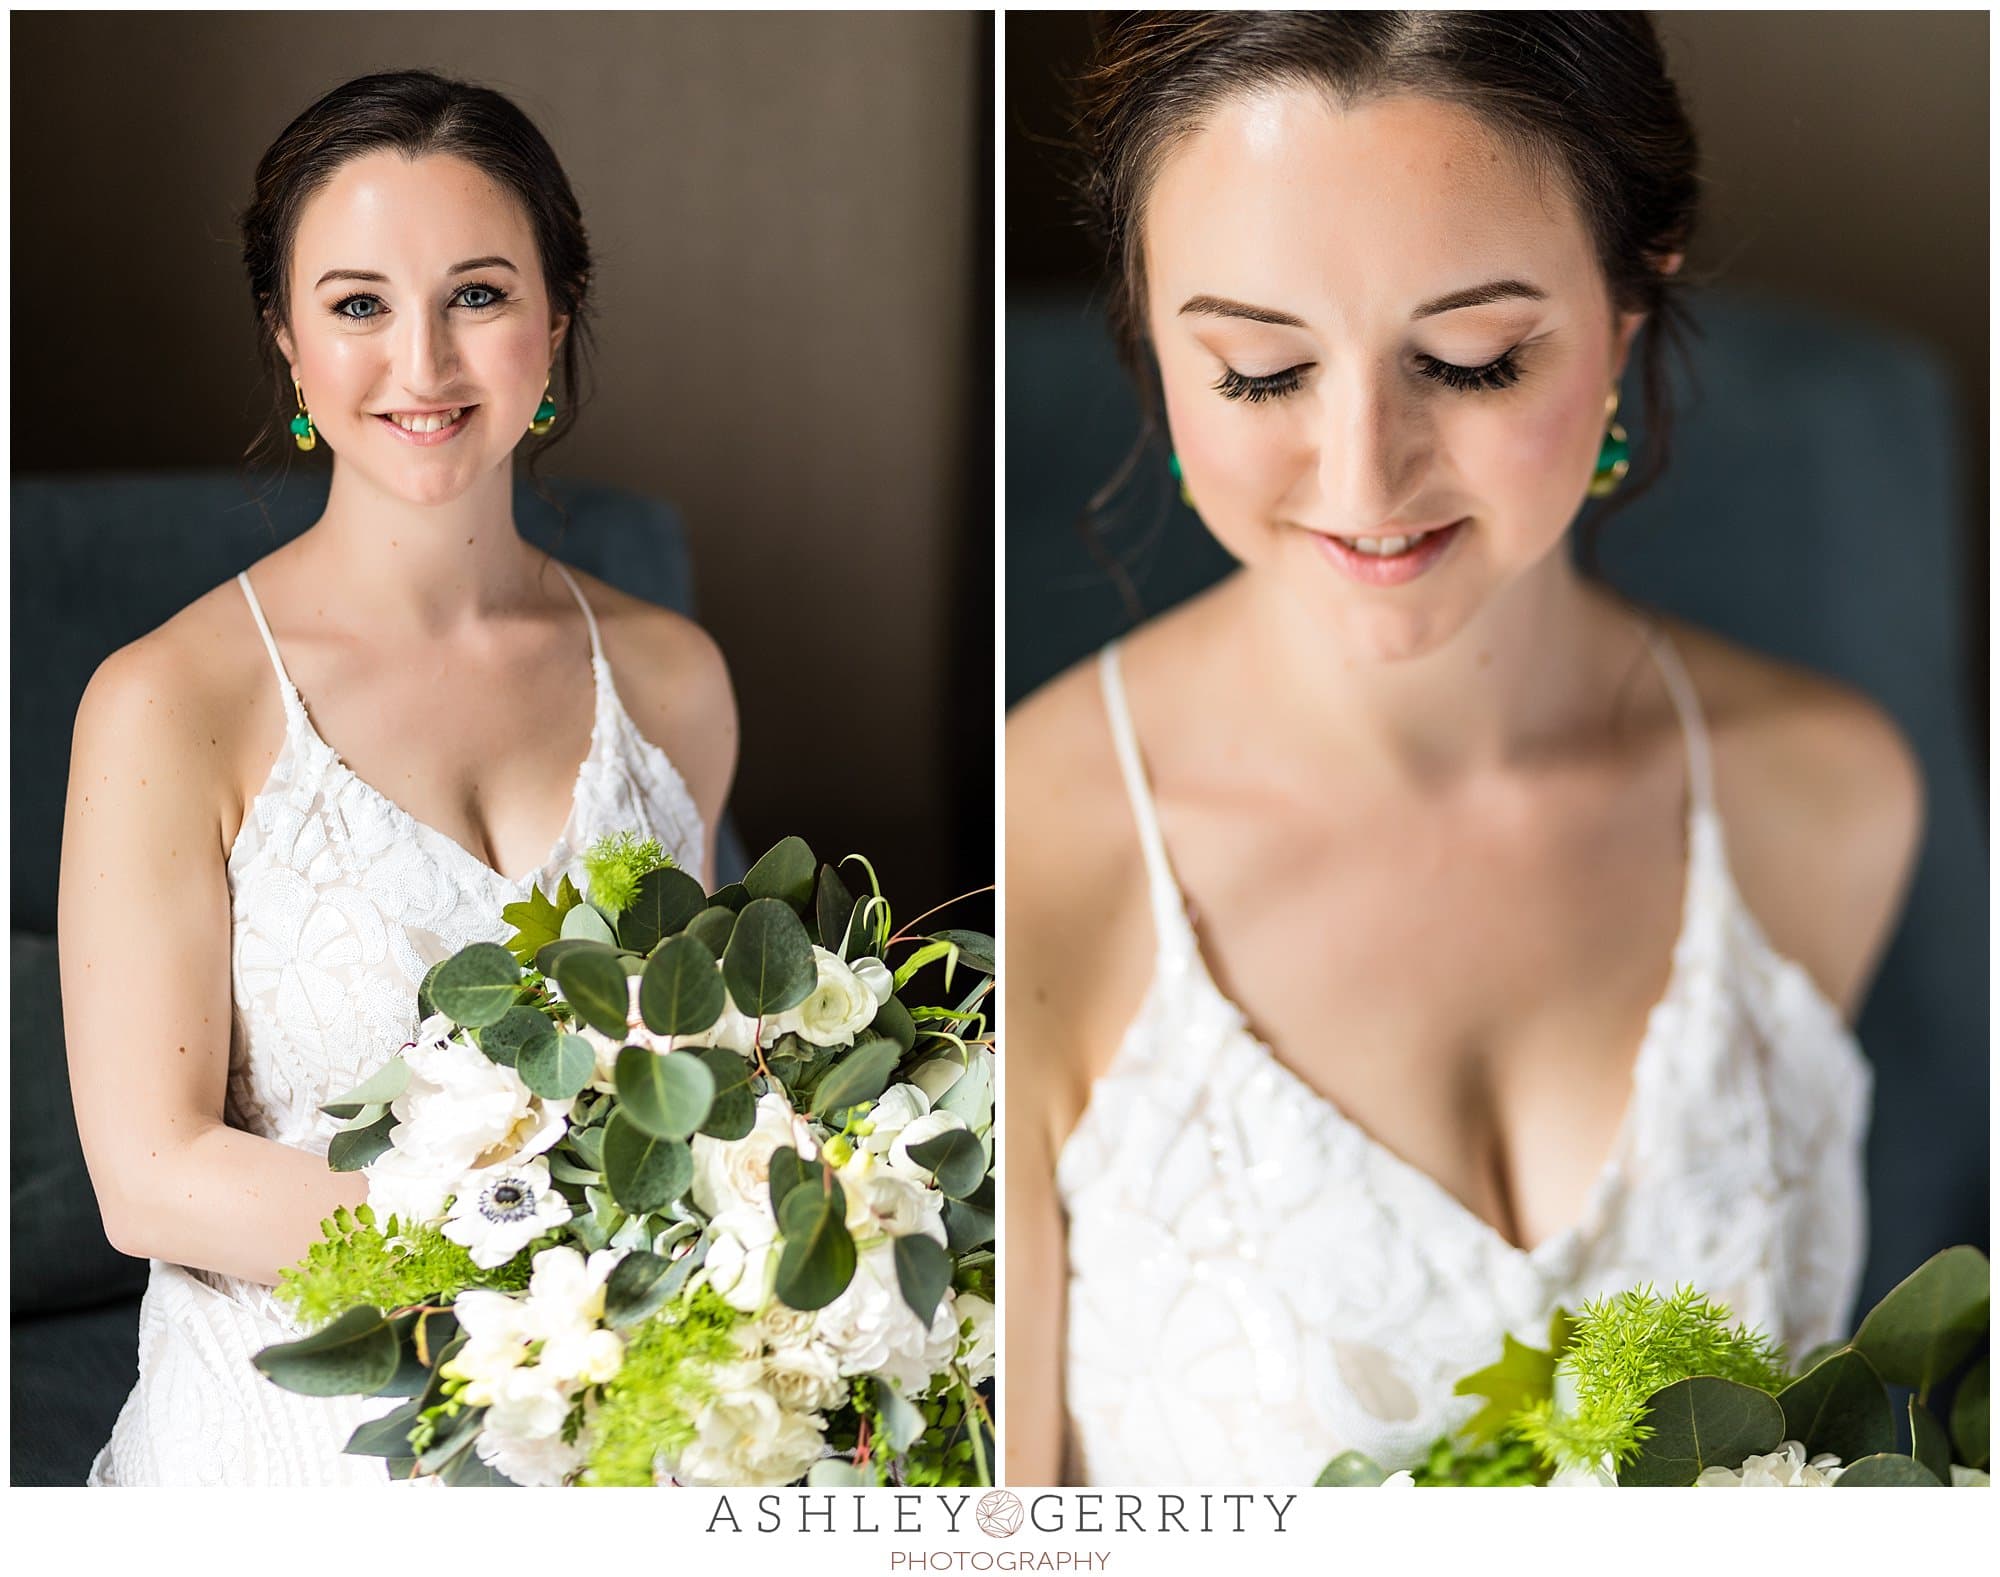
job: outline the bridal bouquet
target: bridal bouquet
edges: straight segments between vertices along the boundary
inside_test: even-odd
[[[586,859],[587,896],[569,882],[503,910],[511,941],[470,945],[429,972],[419,996],[417,1037],[366,1082],[323,1109],[342,1121],[329,1164],[368,1175],[369,1205],[340,1213],[279,1289],[312,1334],[258,1352],[254,1362],[272,1382],[307,1395],[400,1395],[403,1405],[356,1430],[345,1449],[451,1484],[989,1484],[993,1433],[983,1384],[993,1373],[993,1057],[983,1009],[994,969],[991,939],[973,931],[897,932],[869,864],[861,899],[793,837],[714,895],[629,833],[600,842]],[[942,982],[943,1001],[915,988],[919,977]]]
[[[1819,1348],[1794,1372],[1765,1335],[1729,1322],[1728,1310],[1686,1287],[1665,1298],[1643,1288],[1587,1304],[1579,1317],[1556,1311],[1545,1350],[1505,1336],[1499,1361],[1458,1381],[1456,1392],[1486,1399],[1458,1434],[1437,1440],[1421,1466],[1389,1475],[1361,1453],[1343,1453],[1322,1472],[1321,1485],[1671,1485],[1783,1487],[1986,1484],[1989,1362],[1983,1355],[1959,1379],[1946,1426],[1930,1409],[1931,1397],[1971,1358],[1989,1327],[1990,1265],[1977,1249],[1959,1245],[1933,1257],[1884,1297],[1850,1340]],[[1892,1405],[1889,1384],[1913,1390],[1902,1410]]]

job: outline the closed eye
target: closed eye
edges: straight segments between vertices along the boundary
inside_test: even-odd
[[[1244,375],[1227,366],[1213,387],[1226,398],[1254,403],[1295,393],[1301,386],[1304,373],[1313,365],[1307,362],[1270,375],[1258,376]]]

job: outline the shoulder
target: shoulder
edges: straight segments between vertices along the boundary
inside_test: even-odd
[[[1676,620],[1663,620],[1695,683],[1710,728],[1718,804],[1737,887],[1777,951],[1798,961],[1851,1020],[1857,1012],[1901,913],[1923,834],[1925,791],[1920,763],[1902,730],[1880,705],[1853,687]]]

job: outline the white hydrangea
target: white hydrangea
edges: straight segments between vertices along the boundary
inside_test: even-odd
[[[953,1296],[948,1292],[941,1301],[927,1330],[904,1301],[894,1267],[893,1242],[882,1240],[860,1250],[852,1280],[840,1295],[816,1313],[815,1334],[832,1352],[843,1375],[874,1374],[891,1381],[909,1397],[926,1395],[935,1377],[951,1364],[958,1347],[958,1321]]]
[[[1837,1455],[1823,1452],[1808,1459],[1804,1443],[1787,1439],[1776,1452],[1747,1457],[1740,1468],[1712,1467],[1703,1470],[1695,1480],[1696,1487],[1829,1487],[1836,1483],[1844,1470]]]

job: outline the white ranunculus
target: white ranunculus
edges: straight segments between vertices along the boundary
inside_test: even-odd
[[[718,1394],[701,1412],[696,1422],[697,1437],[680,1455],[672,1474],[682,1484],[706,1487],[722,1487],[787,1484],[801,1477],[824,1453],[823,1422],[813,1415],[786,1409],[758,1383]]]
[[[1828,1452],[1808,1458],[1803,1442],[1787,1439],[1776,1452],[1748,1456],[1738,1470],[1718,1466],[1704,1469],[1695,1480],[1696,1487],[1831,1487],[1845,1471],[1838,1457]]]
[[[919,1086],[912,1083],[896,1083],[885,1089],[866,1114],[867,1132],[860,1140],[861,1149],[875,1155],[885,1155],[910,1123],[929,1114],[932,1108],[931,1097]]]
[[[546,1161],[538,1158],[522,1164],[511,1164],[465,1175],[442,1230],[444,1236],[466,1247],[476,1265],[492,1269],[508,1262],[540,1234],[571,1219],[570,1203],[552,1186]]]
[[[979,1384],[993,1375],[997,1348],[997,1322],[994,1304],[976,1294],[964,1292],[955,1294],[955,1312],[961,1331],[958,1358],[973,1384]]]
[[[540,1154],[562,1138],[571,1101],[547,1101],[531,1092],[514,1069],[496,1063],[460,1036],[435,1033],[441,1018],[426,1019],[417,1040],[402,1054],[411,1071],[409,1082],[390,1105],[396,1120],[390,1134],[393,1145],[420,1166],[440,1174],[463,1173]]]
[[[934,1378],[950,1364],[957,1350],[958,1330],[950,1296],[942,1300],[927,1330],[904,1301],[894,1267],[893,1244],[885,1240],[861,1250],[852,1280],[839,1296],[817,1313],[816,1336],[830,1348],[843,1375],[876,1374],[894,1382],[907,1397],[926,1395]]]
[[[849,967],[855,976],[869,991],[875,999],[878,1008],[887,1001],[894,991],[893,974],[883,961],[872,956],[867,956],[854,961]]]
[[[942,1220],[943,1196],[937,1191],[890,1171],[865,1153],[857,1153],[838,1174],[847,1202],[846,1224],[851,1235],[900,1237],[922,1232],[935,1238],[942,1246],[948,1239]]]
[[[726,1141],[698,1133],[691,1141],[694,1171],[690,1192],[697,1206],[711,1217],[727,1212],[753,1208],[769,1213],[769,1175],[771,1159],[778,1148],[791,1147],[804,1158],[816,1157],[818,1148],[807,1120],[795,1114],[782,1092],[771,1090],[758,1099],[754,1129],[740,1140]]]
[[[777,1033],[795,1033],[815,1046],[832,1047],[849,1043],[873,1021],[880,1004],[872,988],[834,953],[814,945],[817,980],[814,990],[798,1005],[774,1016],[766,1026]]]
[[[944,1095],[966,1072],[966,1065],[954,1057],[945,1056],[930,1059],[916,1068],[911,1075],[911,1081],[927,1098],[930,1107],[934,1107]]]
[[[933,1111],[913,1120],[902,1129],[888,1151],[887,1164],[891,1170],[916,1182],[929,1186],[933,1176],[932,1172],[911,1159],[909,1153],[910,1149],[951,1130],[966,1128],[963,1119],[950,1112]]]
[[[712,1221],[709,1247],[699,1274],[734,1308],[753,1314],[764,1300],[778,1250],[776,1224],[768,1208],[740,1208],[717,1215]]]
[[[785,1409],[801,1412],[819,1412],[832,1409],[845,1399],[848,1389],[831,1351],[816,1341],[774,1347],[765,1359],[764,1383],[776,1401]]]
[[[564,1443],[559,1430],[553,1434],[527,1437],[510,1435],[492,1425],[490,1418],[473,1447],[481,1460],[516,1484],[531,1487],[549,1487],[561,1485],[566,1477],[582,1465],[584,1453],[579,1444]]]
[[[754,1057],[759,1045],[759,1026],[757,1021],[739,1010],[725,988],[723,1011],[715,1024],[705,1031],[674,1038],[677,1047],[717,1047],[747,1058]],[[775,1043],[781,1031],[773,1019],[762,1026],[761,1044],[767,1047]]]

